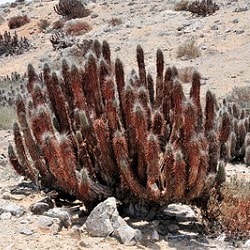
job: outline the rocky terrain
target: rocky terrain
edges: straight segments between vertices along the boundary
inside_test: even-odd
[[[186,11],[174,11],[177,1],[123,1],[117,0],[107,1],[87,1],[87,6],[91,11],[91,15],[82,19],[93,28],[88,32],[75,38],[80,39],[97,39],[101,41],[106,40],[110,46],[113,60],[118,56],[124,64],[126,72],[136,67],[136,47],[139,43],[144,50],[147,70],[155,73],[155,65],[156,51],[159,47],[164,54],[166,64],[174,65],[179,68],[191,67],[191,71],[196,68],[202,75],[202,98],[207,89],[213,90],[219,100],[225,97],[234,87],[250,86],[249,60],[250,48],[250,28],[249,23],[250,3],[245,0],[226,0],[216,1],[220,8],[212,15],[204,17],[197,17]],[[160,219],[152,222],[140,221],[133,221],[126,218],[122,223],[116,213],[115,218],[120,226],[124,225],[125,221],[135,229],[140,231],[139,235],[129,227],[124,231],[116,229],[115,237],[104,235],[100,237],[91,237],[89,228],[82,224],[86,218],[79,217],[82,207],[76,203],[74,211],[66,207],[59,210],[54,207],[49,215],[35,215],[30,207],[45,198],[45,194],[39,192],[28,186],[16,188],[17,184],[23,181],[20,177],[16,175],[10,166],[7,157],[8,142],[12,140],[11,130],[0,130],[0,249],[19,249],[123,249],[232,249],[237,247],[241,249],[250,249],[250,241],[224,241],[228,238],[223,234],[214,238],[200,235],[201,224],[199,212],[188,207],[176,205],[174,215],[170,207],[164,212],[168,218],[166,225]],[[30,40],[32,47],[30,51],[18,56],[0,57],[0,77],[4,77],[15,71],[23,75],[26,71],[29,62],[37,69],[42,69],[44,63],[50,63],[55,70],[60,69],[62,57],[73,63],[78,63],[83,60],[72,47],[55,52],[49,40],[53,32],[51,24],[61,18],[54,12],[53,7],[58,1],[46,1],[24,3],[12,8],[7,4],[0,6],[0,34],[8,29],[8,19],[16,15],[27,14],[31,22],[15,30],[19,36],[25,36]],[[190,40],[194,41],[201,54],[198,58],[177,57],[178,48]],[[227,176],[237,175],[242,178],[250,179],[250,169],[242,165],[227,165]],[[39,22],[42,18],[49,21],[51,25],[42,32],[39,27]],[[120,23],[113,26],[111,20],[119,19]],[[186,83],[183,87],[189,89],[190,84]],[[162,228],[167,232],[159,233]]]

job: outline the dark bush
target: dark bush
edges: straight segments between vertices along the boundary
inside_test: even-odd
[[[91,12],[87,9],[86,8],[83,3],[77,0],[59,0],[59,4],[58,4],[54,6],[54,10],[57,14],[65,17],[68,19],[80,18],[88,16],[90,13]]]
[[[26,16],[28,15],[23,15],[25,16],[15,16],[11,18],[10,19],[8,23],[9,29],[13,29],[18,28],[30,22],[30,19]]]

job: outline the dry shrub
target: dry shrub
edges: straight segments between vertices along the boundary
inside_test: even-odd
[[[186,59],[192,59],[200,56],[201,54],[200,50],[199,49],[195,44],[195,40],[193,39],[186,41],[183,45],[179,46],[177,50],[177,58],[182,58],[182,57]]]
[[[14,29],[22,26],[30,22],[30,19],[26,16],[28,15],[23,15],[25,16],[15,16],[11,18],[10,19],[8,23],[9,29]]]
[[[112,19],[108,20],[108,24],[112,26],[117,26],[122,24],[122,22],[121,18],[110,18]]]
[[[58,20],[54,22],[53,25],[53,29],[58,30],[64,27],[65,23],[66,22],[62,20]]]
[[[50,22],[48,20],[44,19],[40,19],[40,22],[39,20],[38,25],[40,32],[44,31],[48,26],[49,28]]]
[[[188,3],[190,3],[186,0],[182,0],[179,2],[175,3],[174,10],[177,11],[186,11],[188,7]]]
[[[225,227],[225,230],[232,236],[236,237],[249,236],[250,232],[250,183],[244,180],[240,180],[233,176],[229,182],[225,184],[221,191],[222,193],[223,199],[220,206],[220,219],[222,223]]]
[[[79,20],[80,19],[75,19],[67,22],[64,27],[64,31],[68,34],[73,36],[76,35],[82,35],[86,33],[92,29],[92,28],[87,22]]]

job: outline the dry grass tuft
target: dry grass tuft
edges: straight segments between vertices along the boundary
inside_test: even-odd
[[[180,2],[175,3],[174,10],[177,11],[186,11],[188,9],[188,5],[189,1],[185,0],[181,0]]]
[[[90,31],[93,28],[85,21],[83,21],[78,19],[74,19],[67,22],[66,23],[64,27],[64,31],[69,35],[75,36],[80,35],[82,35]]]
[[[191,59],[198,57],[202,54],[201,53],[199,49],[195,44],[195,40],[193,39],[186,41],[183,45],[179,46],[177,50],[177,58],[184,58],[188,60]]]
[[[40,32],[44,32],[43,31],[47,29],[45,28],[48,28],[50,24],[50,22],[48,20],[44,19],[40,19],[40,22],[39,20],[38,25]]]
[[[112,26],[118,26],[122,24],[123,23],[121,19],[122,18],[110,18],[112,19],[108,20],[108,24]]]
[[[65,21],[63,20],[58,20],[54,22],[53,25],[53,29],[58,30],[64,27],[65,23]]]

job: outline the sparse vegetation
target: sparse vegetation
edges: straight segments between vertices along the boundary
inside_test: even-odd
[[[189,39],[191,40],[188,40],[182,45],[177,48],[177,58],[184,58],[188,60],[191,59],[198,57],[201,55],[200,49],[196,46],[195,41],[194,39]]]
[[[19,38],[16,32],[15,32],[13,36],[12,36],[10,32],[5,31],[3,35],[1,33],[0,36],[0,56],[5,55],[5,56],[12,55],[18,55],[23,53],[29,50],[31,46],[28,40],[24,37]]]
[[[8,22],[8,25],[9,29],[15,29],[20,27],[30,22],[30,19],[26,16],[28,15],[23,15],[25,16],[15,16],[10,18]]]

